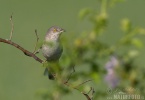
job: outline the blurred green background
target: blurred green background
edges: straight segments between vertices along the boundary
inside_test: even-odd
[[[54,25],[58,25],[68,31],[61,36],[66,40],[64,45],[69,45],[74,42],[79,43],[75,40],[78,38],[76,37],[93,30],[94,26],[87,20],[82,21],[79,18],[79,14],[82,9],[87,8],[95,10],[98,14],[101,9],[101,4],[102,0],[40,0],[0,0],[0,38],[8,39],[11,28],[10,20],[9,19],[13,12],[14,31],[12,40],[28,50],[33,51],[36,40],[34,30],[37,29],[40,40],[44,40],[43,39],[48,28]],[[54,90],[54,82],[49,80],[43,76],[44,67],[39,63],[33,59],[24,55],[21,51],[9,45],[3,44],[5,43],[0,43],[0,100],[45,100],[42,95],[46,93]],[[120,23],[122,19],[127,18],[133,23],[133,26],[144,28],[145,26],[145,15],[144,11],[145,7],[145,0],[118,0],[124,2],[117,2],[117,4],[114,4],[117,0],[109,0],[113,2],[106,8],[107,16],[107,26],[104,30],[105,30],[103,34],[100,39],[104,43],[108,45],[114,44],[122,37],[122,33]],[[93,82],[90,84],[94,87],[97,92],[94,97],[104,100],[108,96],[104,94],[103,95],[102,90],[104,93],[107,89],[107,85],[103,81],[103,76],[105,76],[105,63],[99,66],[104,70],[98,74],[97,82]],[[136,36],[143,41],[143,45],[142,48],[137,49],[139,53],[138,57],[133,58],[133,64],[140,70],[144,70],[145,64],[144,59],[145,55],[144,51],[145,51],[144,43],[145,43],[144,36]],[[83,100],[86,98],[82,94],[75,90],[71,90],[69,94],[62,96],[62,100]],[[86,65],[77,69],[77,64],[76,66],[76,70],[87,69],[88,66]],[[141,71],[142,78],[137,78],[140,76],[137,76],[136,80],[141,80],[145,78]],[[142,85],[141,86],[139,82],[137,87],[132,87],[140,89]],[[68,50],[69,51],[73,51],[73,47],[65,50],[64,52]],[[107,62],[108,56],[107,55],[103,62]],[[40,53],[38,56],[44,59]],[[131,49],[128,46],[124,49]],[[84,40],[90,40],[85,37]],[[145,93],[139,93],[142,95]],[[51,100],[53,99],[45,98]],[[126,88],[126,85],[123,86]],[[73,37],[73,39],[69,38]],[[123,55],[122,53],[119,55]],[[102,96],[105,95],[105,97]]]

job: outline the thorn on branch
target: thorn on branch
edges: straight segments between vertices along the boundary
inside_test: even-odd
[[[10,17],[11,29],[9,41],[10,40],[11,42],[12,38],[12,37],[14,29],[14,25],[12,20],[13,14],[12,12],[12,15]]]

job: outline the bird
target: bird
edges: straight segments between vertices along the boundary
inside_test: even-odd
[[[47,62],[50,63],[58,63],[63,51],[63,48],[60,42],[60,37],[63,32],[64,32],[66,31],[58,26],[53,26],[49,28],[45,36],[44,42],[41,48],[43,56],[45,57]],[[54,80],[55,79],[55,75],[52,74],[51,70],[53,66],[49,66],[45,68],[44,75],[47,75],[50,80]]]

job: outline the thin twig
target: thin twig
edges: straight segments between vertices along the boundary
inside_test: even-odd
[[[70,74],[68,78],[65,82],[66,83],[68,83],[72,75],[75,71],[75,69],[73,65],[73,70]]]
[[[76,88],[90,81],[93,81],[91,80],[87,80],[83,82],[82,83],[74,87]]]
[[[91,99],[93,100],[93,96],[95,92],[94,87],[92,90],[92,94]]]
[[[87,100],[93,100],[93,94],[95,93],[94,88],[91,87],[91,88],[88,93],[81,92],[82,94],[86,96]],[[89,94],[91,92],[92,90],[92,93],[90,97]]]
[[[75,69],[73,65],[73,70],[70,74],[67,80],[67,82],[66,80],[63,84],[78,91],[82,93],[87,99],[87,100],[91,100],[91,97],[88,95],[89,93],[90,92],[92,91],[92,86],[91,88],[89,92],[88,91],[88,94],[83,92],[80,91],[78,87],[92,80],[89,80],[85,81],[80,84],[76,86],[75,87],[70,84],[68,84],[69,81],[72,75],[75,71]]]
[[[88,94],[93,90],[92,86],[87,94]]]
[[[85,97],[86,95],[87,100],[91,100],[90,96],[86,93],[82,93]]]
[[[36,51],[37,44],[39,40],[38,33],[37,35],[37,30],[35,29],[36,41],[36,42],[33,53],[36,54],[40,51]]]
[[[13,12],[12,15],[10,17],[11,29],[9,41],[10,40],[11,42],[12,38],[12,37],[14,29],[14,25],[12,19]]]

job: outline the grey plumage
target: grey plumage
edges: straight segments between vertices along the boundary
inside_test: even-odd
[[[61,28],[57,26],[52,26],[54,27],[49,28],[47,32],[45,37],[44,44],[42,46],[42,51],[43,55],[46,59],[46,61],[51,62],[57,62],[61,56],[61,55],[63,51],[63,49],[60,43],[60,36],[62,32],[63,32],[65,31]],[[48,68],[46,69],[45,70],[44,74],[48,74],[49,79],[54,79],[53,75],[51,73],[48,69]]]
[[[59,60],[60,57],[62,53],[63,49],[61,45],[59,45],[61,44],[55,41],[47,41],[47,43],[44,43],[42,47],[42,51],[43,55],[46,59],[48,61],[54,61]]]

